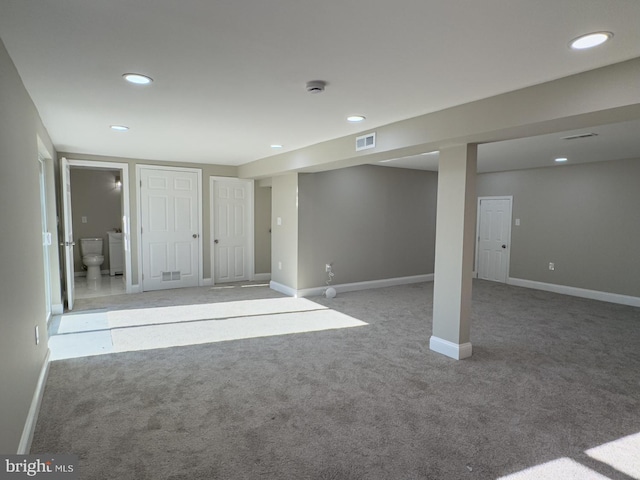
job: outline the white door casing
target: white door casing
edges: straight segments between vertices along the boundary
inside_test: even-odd
[[[476,258],[476,270],[478,278],[488,280],[505,283],[508,277],[511,242],[512,197],[479,197],[478,204]]]
[[[202,281],[200,262],[202,248],[201,239],[201,170],[195,169],[170,167],[138,166],[138,187],[140,203],[140,236],[142,272],[142,291],[199,286]]]
[[[212,284],[252,280],[254,275],[253,198],[253,181],[233,178],[217,177],[210,177],[211,205],[211,242]]]
[[[67,305],[68,310],[72,310],[74,302],[74,249],[75,243],[73,239],[71,193],[70,166],[68,161],[64,156],[61,160],[61,172],[63,215],[63,239],[60,245],[64,248],[65,275],[66,281],[65,286]]]
[[[46,177],[45,162],[44,158],[39,155],[38,159],[39,167],[40,193],[42,235],[43,255],[45,282],[45,311],[47,323],[49,322],[52,314],[51,287],[49,248],[52,242],[51,240],[52,236],[48,229],[46,190]]]

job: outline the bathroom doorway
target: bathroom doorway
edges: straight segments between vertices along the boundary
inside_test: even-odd
[[[63,196],[65,216],[65,243],[66,295],[67,307],[71,311],[75,299],[131,293],[131,263],[129,229],[129,196],[128,165],[121,163],[63,159],[61,165],[70,193]]]

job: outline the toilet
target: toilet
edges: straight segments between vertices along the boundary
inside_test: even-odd
[[[80,238],[80,247],[83,263],[87,268],[87,280],[97,280],[101,278],[101,270],[100,266],[104,263],[103,248],[103,238]]]

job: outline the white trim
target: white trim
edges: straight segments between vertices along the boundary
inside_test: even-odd
[[[294,297],[298,297],[297,292],[296,290],[292,288],[276,282],[274,281],[270,281],[270,288],[274,290],[289,296]]]
[[[26,419],[18,449],[17,454],[22,455],[29,454],[39,412],[47,379],[49,370],[49,364],[50,350],[48,349],[44,360],[36,386],[28,414]]]
[[[507,284],[515,286],[523,287],[552,292],[567,295],[619,304],[636,307],[640,307],[640,297],[636,297],[606,292],[591,290],[568,286],[541,282],[523,279],[514,278],[508,277]]]
[[[122,218],[123,242],[125,253],[125,269],[124,273],[126,281],[125,286],[126,293],[132,293],[132,267],[130,226],[131,212],[129,174],[129,164],[118,162],[108,162],[89,160],[71,159],[67,159],[68,167],[90,167],[96,169],[121,170],[121,182],[122,208],[124,212],[124,218]],[[110,272],[106,271],[107,275]]]
[[[140,285],[141,284],[133,284],[131,287],[131,292],[129,293],[142,293],[142,289]]]
[[[52,315],[62,315],[64,312],[64,308],[62,304],[52,304]]]
[[[255,275],[254,273],[253,280],[256,281],[270,281],[271,279],[271,273],[256,273]]]
[[[330,285],[338,293],[396,286],[433,281],[435,274],[425,274],[412,276],[391,278],[351,283]],[[322,296],[328,287],[322,286],[298,290],[271,281],[271,288],[282,293],[295,297],[301,297]],[[274,287],[275,283],[279,288]]]
[[[469,342],[462,344],[457,344],[440,338],[435,336],[430,336],[430,348],[431,350],[457,360],[459,360],[470,357],[472,354],[472,344]]]
[[[255,234],[254,236],[255,214],[254,210],[255,204],[254,198],[255,181],[235,177],[209,176],[210,204],[210,242],[211,246],[210,251],[211,285],[215,285],[215,253],[214,255],[215,223],[214,219],[215,211],[215,181],[222,181],[224,182],[235,181],[246,185],[248,189],[248,196],[247,201],[249,205],[248,211],[247,228],[247,259],[248,261],[246,266],[247,270],[246,274],[249,281],[253,281],[256,277],[255,270]]]
[[[137,231],[135,232],[137,240],[138,262],[138,292],[144,292],[143,271],[142,246],[141,230],[142,224],[141,186],[140,185],[142,169],[190,172],[196,173],[198,190],[197,195],[197,215],[199,224],[198,227],[198,248],[199,252],[198,267],[198,286],[204,286],[203,269],[203,237],[202,233],[203,225],[203,201],[202,180],[203,170],[199,168],[141,164],[136,164],[136,182],[137,220]]]
[[[212,278],[208,277],[203,279],[203,285],[201,286],[213,286]]]
[[[479,260],[478,251],[480,239],[479,237],[481,208],[481,200],[509,200],[509,223],[507,245],[507,261],[505,277],[505,283],[508,283],[510,267],[510,255],[512,243],[511,241],[512,233],[513,211],[513,196],[483,196],[477,198],[477,210],[476,231],[475,235],[476,239],[475,244],[475,257],[473,278],[478,278],[479,264]]]

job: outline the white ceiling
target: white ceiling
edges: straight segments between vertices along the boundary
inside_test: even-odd
[[[0,0],[0,36],[13,60],[58,151],[148,159],[236,165],[434,111],[640,56],[640,1],[634,0],[327,0],[320,1],[298,0]],[[543,165],[565,145],[555,135],[480,146],[481,163],[489,170]],[[619,132],[639,131],[637,122],[620,131],[601,126],[598,137],[574,142],[591,142],[588,153],[612,134],[624,145],[615,155],[640,156],[636,135],[623,135]],[[614,32],[613,40],[590,51],[573,52],[567,42],[581,34],[602,30]],[[125,72],[145,73],[156,79],[150,87],[135,87],[121,80]],[[312,95],[305,91],[306,81],[319,79],[329,82],[325,93]],[[360,113],[368,118],[363,124],[348,124],[345,116]],[[111,124],[125,124],[131,128],[126,134],[109,130]],[[276,142],[285,148],[274,152],[269,146]]]

